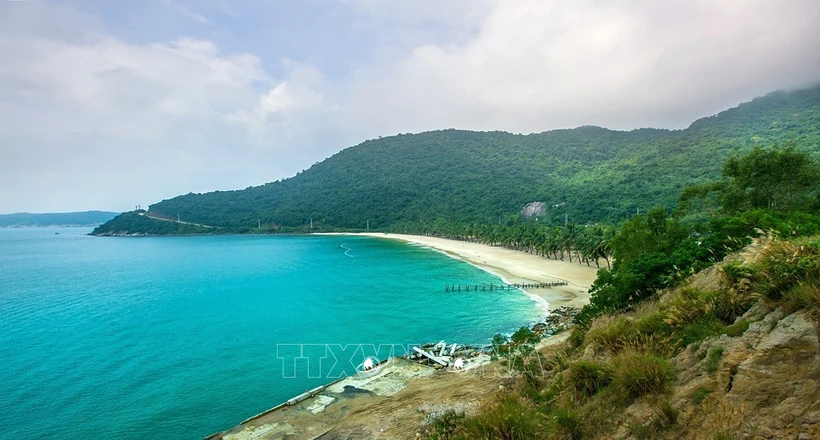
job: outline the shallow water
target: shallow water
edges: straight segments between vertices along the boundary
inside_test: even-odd
[[[85,228],[47,229],[0,229],[0,409],[0,438],[197,438],[227,428],[312,387],[328,382],[341,373],[352,373],[363,356],[390,354],[362,344],[407,344],[442,340],[464,343],[486,343],[495,332],[508,332],[535,319],[542,311],[521,292],[444,293],[445,283],[500,283],[499,279],[470,265],[422,247],[366,237],[318,236],[230,236],[119,238],[89,237]]]

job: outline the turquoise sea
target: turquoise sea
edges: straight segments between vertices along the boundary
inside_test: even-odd
[[[355,372],[353,357],[363,355],[348,348],[357,344],[407,344],[443,340],[464,343],[486,343],[492,335],[535,321],[543,311],[521,292],[444,293],[445,283],[500,283],[499,279],[470,265],[427,248],[376,238],[332,236],[231,236],[112,238],[89,237],[85,228],[43,229],[0,229],[0,438],[115,438],[119,439],[164,438],[195,439],[230,427],[305,390],[331,381],[330,375]],[[330,344],[340,364],[294,362],[292,349],[300,344]]]

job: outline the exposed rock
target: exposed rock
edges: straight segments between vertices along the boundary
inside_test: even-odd
[[[734,338],[726,336],[709,340],[698,346],[690,346],[674,359],[679,378],[673,402],[674,406],[681,409],[681,426],[691,426],[692,432],[684,430],[688,437],[697,438],[702,435],[697,427],[707,427],[703,432],[731,432],[743,438],[797,438],[801,435],[820,439],[820,343],[817,325],[805,311],[786,316],[781,310],[774,310],[758,321],[751,324],[742,336]],[[720,349],[723,353],[716,372],[710,373],[704,369],[704,362],[710,350]],[[692,403],[692,396],[699,391],[708,393],[700,405]]]
[[[520,212],[521,215],[526,218],[529,218],[544,214],[546,211],[546,207],[547,205],[543,202],[531,202],[524,206]]]

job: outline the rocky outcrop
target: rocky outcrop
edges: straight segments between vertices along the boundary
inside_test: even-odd
[[[526,218],[529,218],[537,216],[542,215],[546,212],[547,205],[543,202],[531,202],[524,206],[520,212],[521,215]]]
[[[674,359],[679,375],[679,383],[672,402],[681,410],[681,433],[690,438],[700,438],[706,433],[724,432],[737,438],[778,439],[783,438],[820,438],[820,343],[817,324],[808,311],[802,311],[786,316],[779,308],[760,317],[761,307],[755,307],[743,319],[757,319],[742,336],[732,338],[726,335],[688,348]]]

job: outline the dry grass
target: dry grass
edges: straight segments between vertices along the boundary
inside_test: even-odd
[[[613,367],[615,374],[613,383],[621,392],[625,400],[633,399],[646,394],[658,394],[668,392],[676,377],[675,370],[667,359],[656,355],[630,352],[624,352],[613,359]]]

